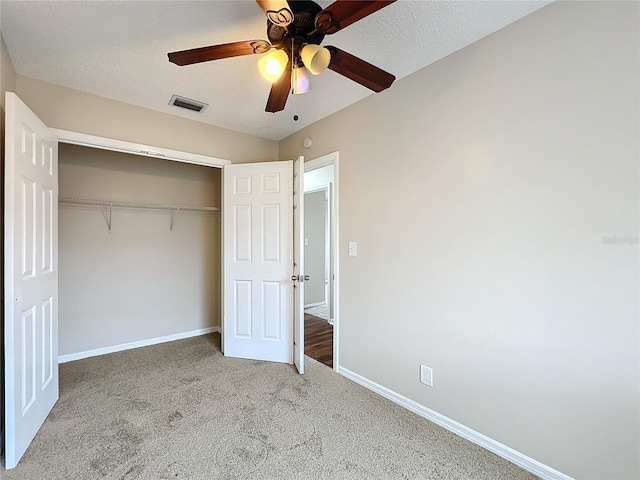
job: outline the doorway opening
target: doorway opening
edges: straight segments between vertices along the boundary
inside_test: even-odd
[[[337,369],[338,333],[337,282],[338,278],[337,229],[337,173],[338,151],[328,155],[305,162],[304,185],[304,256],[305,274],[309,275],[309,280],[305,281],[304,307],[305,354],[310,357],[336,370]]]

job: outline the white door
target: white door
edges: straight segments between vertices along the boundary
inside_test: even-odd
[[[292,363],[291,284],[293,257],[293,214],[293,162],[287,161],[229,165],[225,166],[223,172],[223,285],[223,334],[224,354],[228,356],[281,362]]]
[[[5,407],[6,419],[5,462],[7,470],[15,467],[39,429],[58,398],[58,242],[58,182],[57,139],[15,94],[7,92],[6,96],[5,203],[4,269],[5,293]]]
[[[293,278],[295,279],[293,283],[294,309],[293,321],[294,329],[294,363],[300,374],[304,374],[304,281],[309,278],[304,275],[304,157],[300,157],[294,162],[293,185],[293,219],[294,227],[293,250],[293,262],[294,267],[293,272]]]

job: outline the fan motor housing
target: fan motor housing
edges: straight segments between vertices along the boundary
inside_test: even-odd
[[[271,44],[278,48],[288,48],[292,38],[296,46],[300,47],[302,43],[309,44],[320,44],[324,38],[325,34],[316,30],[315,19],[317,14],[321,12],[322,8],[315,2],[309,0],[288,2],[294,15],[293,20],[286,28],[276,25],[267,19],[267,35]]]

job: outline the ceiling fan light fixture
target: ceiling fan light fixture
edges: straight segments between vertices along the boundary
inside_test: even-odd
[[[266,80],[274,84],[280,77],[286,68],[288,61],[288,54],[283,50],[277,49],[263,56],[258,62],[258,67],[260,72]]]
[[[307,70],[304,66],[295,66],[292,70],[291,76],[292,94],[302,94],[308,92],[311,88],[310,78],[309,74]]]
[[[375,92],[383,91],[395,81],[395,76],[335,46],[320,47],[326,35],[333,34],[395,2],[397,0],[325,0],[329,5],[324,9],[313,0],[255,0],[267,17],[267,40],[255,39],[188,49],[168,53],[169,62],[182,66],[247,55],[262,55],[257,63],[261,74],[272,84],[264,111],[272,113],[283,111],[291,91],[296,94],[305,93],[311,89],[309,74],[318,75],[328,68],[338,74]]]
[[[315,44],[307,44],[302,47],[300,54],[302,61],[311,74],[318,75],[326,70],[331,60],[331,55],[328,49]]]

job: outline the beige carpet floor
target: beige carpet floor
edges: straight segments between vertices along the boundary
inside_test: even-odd
[[[60,399],[18,466],[10,471],[0,470],[1,480],[98,479],[374,479],[532,479],[537,478],[510,463],[363,388],[311,359],[306,360],[307,375],[299,376],[290,365],[226,358],[219,353],[219,335],[209,335],[72,362],[60,366]]]

